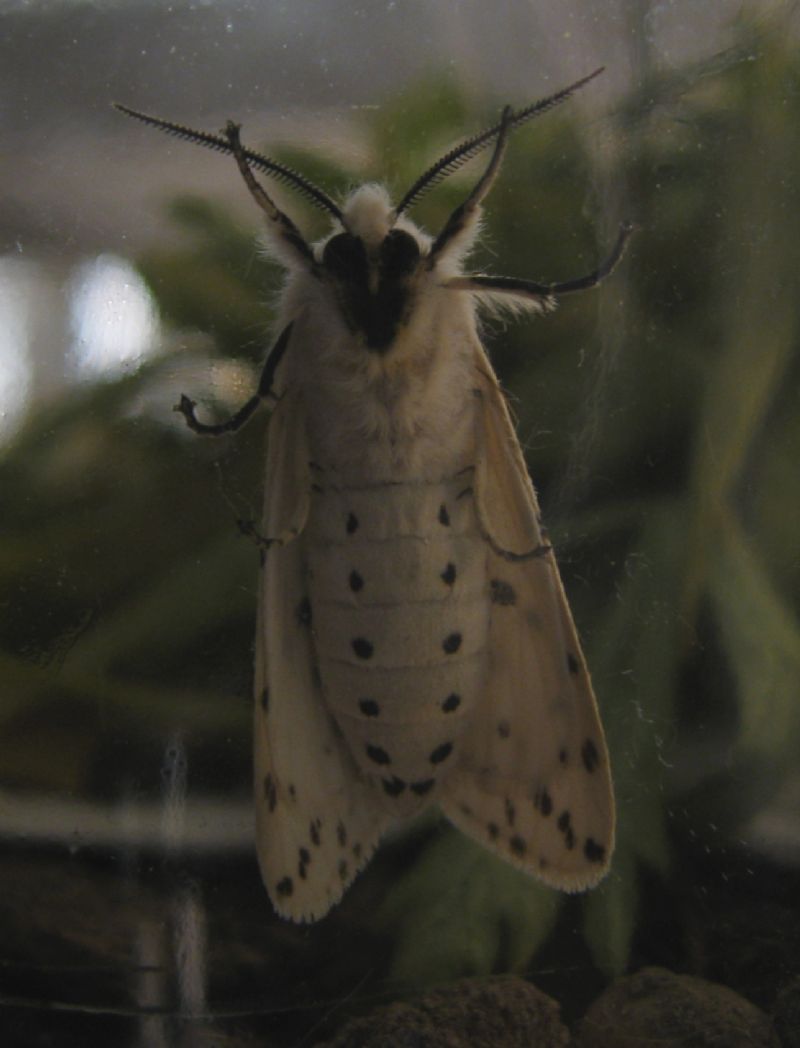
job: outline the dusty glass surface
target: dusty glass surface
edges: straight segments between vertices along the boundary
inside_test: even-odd
[[[4,154],[0,180],[0,993],[9,1044],[172,1043],[315,1043],[353,1012],[459,975],[519,971],[558,1000],[571,1023],[614,975],[654,964],[723,982],[769,1012],[798,968],[800,832],[800,627],[797,229],[800,108],[797,26],[790,4],[596,3],[270,3],[5,3],[0,11]],[[515,873],[432,814],[390,836],[341,904],[316,926],[293,926],[274,915],[255,863],[251,798],[251,686],[258,553],[235,523],[260,514],[266,418],[219,442],[196,438],[171,409],[183,391],[220,418],[246,400],[257,382],[282,275],[257,249],[260,217],[230,160],[165,137],[114,112],[113,100],[214,133],[232,116],[251,145],[288,162],[336,196],[363,179],[380,179],[398,194],[447,147],[495,120],[503,103],[521,106],[605,64],[607,71],[559,111],[514,134],[503,174],[487,205],[486,237],[475,268],[539,280],[566,280],[597,264],[624,218],[640,226],[622,267],[601,288],[564,302],[555,315],[488,324],[484,339],[517,411],[520,432],[595,681],[612,756],[618,808],[618,844],[610,876],[589,895],[565,897]],[[427,196],[414,218],[435,231],[478,174],[480,162]],[[275,192],[310,238],[325,233],[325,222],[295,197]]]

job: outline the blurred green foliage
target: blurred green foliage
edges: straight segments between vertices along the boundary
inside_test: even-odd
[[[622,266],[601,290],[565,300],[554,316],[490,326],[485,336],[501,377],[513,394],[531,473],[538,485],[593,673],[611,746],[619,810],[618,844],[612,874],[583,904],[587,942],[604,972],[623,969],[635,930],[641,865],[669,878],[674,849],[708,820],[729,833],[764,802],[800,749],[800,561],[796,533],[800,510],[800,356],[797,351],[800,291],[800,61],[789,41],[742,25],[738,46],[712,70],[672,72],[588,127],[568,107],[517,134],[487,209],[487,231],[475,268],[535,279],[562,280],[590,269],[609,247],[618,218],[633,218],[641,227]],[[265,421],[258,420],[233,440],[201,442],[133,408],[174,377],[170,356],[127,379],[98,387],[33,419],[0,464],[3,531],[0,630],[4,693],[0,708],[5,782],[109,795],[121,767],[145,790],[146,769],[165,734],[191,724],[190,745],[206,754],[203,786],[245,788],[256,555],[233,521],[258,515]],[[389,876],[374,920],[394,942],[394,977],[412,982],[528,964],[556,922],[561,897],[512,871],[454,831],[443,829],[427,838],[414,864],[399,878]],[[185,230],[185,248],[150,254],[139,262],[168,322],[213,335],[217,354],[253,363],[263,355],[278,271],[220,207],[188,197],[170,204],[170,216]],[[352,171],[298,151],[280,156],[334,193],[372,177],[386,179],[397,196],[445,146],[495,118],[496,107],[482,114],[443,80],[416,86],[368,119],[369,166]],[[426,196],[414,218],[437,230],[475,176],[472,169]],[[303,229],[317,221],[294,199],[289,206]],[[202,392],[207,359],[201,354],[194,386]]]

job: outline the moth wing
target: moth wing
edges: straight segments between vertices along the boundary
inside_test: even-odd
[[[264,517],[267,536],[281,536],[267,551],[261,577],[256,639],[254,761],[257,850],[263,881],[278,913],[297,922],[318,920],[336,903],[376,847],[379,837],[391,820],[374,802],[371,787],[362,779],[324,703],[315,664],[312,633],[308,622],[307,571],[303,534],[309,511],[311,485],[304,410],[300,398],[287,392],[280,401],[270,420]]]
[[[490,547],[488,556],[491,603],[488,685],[462,744],[460,762],[448,777],[440,803],[447,816],[464,831],[518,867],[565,891],[577,891],[594,885],[607,872],[614,840],[614,803],[607,750],[591,682],[553,554],[541,534],[537,502],[503,394],[486,358],[481,353],[478,423],[474,493],[481,529]]]

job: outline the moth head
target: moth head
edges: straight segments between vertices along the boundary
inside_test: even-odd
[[[331,289],[347,327],[362,338],[367,350],[386,353],[412,309],[423,279],[445,290],[468,291],[491,304],[496,298],[522,308],[540,309],[553,303],[555,294],[592,286],[614,268],[631,228],[624,226],[612,254],[603,266],[579,280],[549,285],[511,279],[461,275],[460,263],[471,247],[479,226],[481,207],[498,174],[509,131],[565,102],[573,93],[603,71],[599,69],[570,86],[514,113],[508,106],[497,123],[450,150],[418,178],[395,207],[382,187],[369,183],[352,193],[341,208],[317,186],[284,164],[243,147],[239,138],[239,126],[230,121],[221,136],[200,132],[117,105],[120,110],[176,136],[234,156],[250,193],[266,215],[270,242],[275,255],[291,269],[303,269]],[[406,217],[406,212],[427,192],[485,149],[492,147],[491,159],[480,179],[433,239],[428,237]],[[293,189],[334,218],[334,233],[312,248],[287,213],[278,208],[254,173],[259,171]]]
[[[334,296],[340,313],[348,328],[363,339],[364,347],[381,354],[389,349],[400,327],[407,319],[413,307],[416,289],[430,245],[429,239],[404,218],[399,220],[385,187],[368,183],[354,191],[346,200],[342,212],[341,227],[318,246],[315,252],[318,276],[327,285]]]

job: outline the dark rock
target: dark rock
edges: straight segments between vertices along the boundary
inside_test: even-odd
[[[773,1010],[773,1021],[781,1042],[782,1048],[800,1048],[800,976],[795,976],[790,982],[781,989],[776,998]]]
[[[754,1005],[727,987],[692,976],[677,974],[662,968],[646,968],[636,974],[620,978],[594,1002],[580,1025],[576,1039],[576,1048],[652,1048],[655,1043],[661,1048],[765,1048],[781,1048],[772,1021]]]
[[[395,1003],[347,1023],[336,1037],[317,1048],[535,1048],[566,1048],[569,1034],[560,1021],[558,1004],[523,979],[512,975],[485,979],[465,979],[432,991],[409,1003]]]

